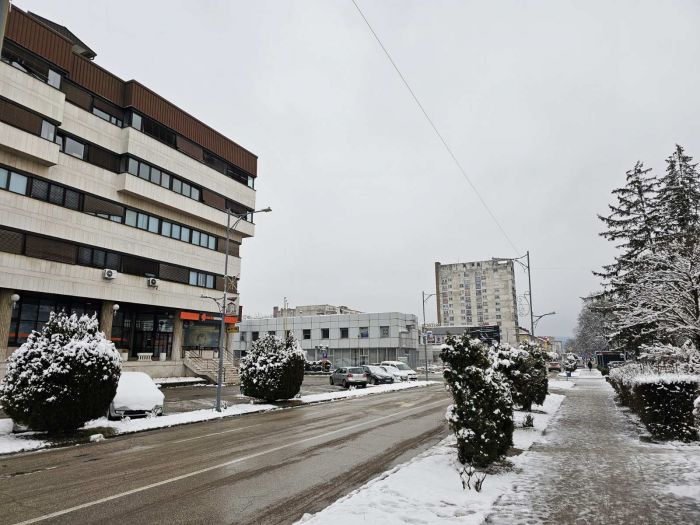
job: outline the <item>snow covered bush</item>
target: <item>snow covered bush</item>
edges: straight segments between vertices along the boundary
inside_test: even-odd
[[[298,342],[291,333],[285,340],[268,334],[253,342],[252,346],[247,355],[242,358],[240,364],[241,393],[248,396],[269,401],[292,398],[299,393],[304,376],[305,355]]]
[[[113,344],[99,331],[96,317],[69,315],[52,312],[48,321],[41,332],[33,331],[27,341],[9,357],[6,375],[0,384],[0,404],[13,420],[34,430],[59,431],[79,428],[87,421],[105,415],[116,391],[121,371],[121,359]]]
[[[573,354],[570,353],[565,356],[564,361],[564,367],[566,371],[568,371],[572,372],[576,370],[577,366],[577,357]]]
[[[682,347],[662,345],[644,347],[639,359],[610,370],[609,381],[616,391],[621,404],[628,406],[639,415],[642,421],[653,436],[662,439],[678,439],[689,442],[698,438],[697,430],[694,420],[694,401],[697,396],[700,383],[700,356],[693,346],[689,344]]]
[[[496,353],[495,369],[501,372],[508,382],[510,387],[513,403],[526,411],[530,411],[533,404],[543,404],[547,394],[548,386],[546,353],[540,346],[529,343],[523,343],[518,348],[514,348],[507,344],[501,344],[495,349]]]
[[[508,382],[502,374],[494,369],[495,357],[484,343],[477,339],[471,339],[465,334],[460,338],[449,336],[441,352],[441,360],[451,368],[444,371],[444,376],[453,397],[453,404],[448,407],[446,418],[457,439],[458,457],[459,461],[477,467],[485,467],[504,454],[511,446],[514,427],[513,418],[513,403]]]

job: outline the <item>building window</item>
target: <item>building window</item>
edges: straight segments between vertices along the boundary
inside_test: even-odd
[[[389,326],[380,326],[380,337],[383,338],[388,338],[390,333]]]
[[[85,156],[85,145],[82,143],[68,136],[62,137],[59,136],[58,139],[63,139],[58,143],[61,147],[61,151],[69,155],[73,156],[82,160]]]
[[[189,285],[196,286],[213,289],[214,287],[214,275],[202,272],[194,271],[190,271],[189,276]]]
[[[311,338],[311,330],[309,329],[303,329],[302,333],[303,335],[303,339],[306,340],[310,340]]]
[[[322,328],[321,331],[321,339],[329,339],[329,328]]]
[[[259,333],[258,331],[254,331],[252,332],[251,333],[251,341],[255,341],[259,339]]]
[[[360,327],[359,330],[359,338],[369,338],[369,327]]]
[[[340,337],[341,339],[345,339],[349,338],[349,330],[346,326],[345,328],[340,328]]]
[[[27,189],[27,183],[28,179],[26,176],[13,172],[10,173],[9,188],[8,186],[9,191],[17,194],[26,195]]]
[[[55,141],[56,131],[56,126],[48,121],[44,120],[42,124],[40,136],[45,139],[53,142]]]
[[[276,336],[274,335],[276,335],[276,331],[272,330],[270,330],[269,332],[268,330],[268,335]]]
[[[240,332],[240,342],[246,342],[246,332]]]

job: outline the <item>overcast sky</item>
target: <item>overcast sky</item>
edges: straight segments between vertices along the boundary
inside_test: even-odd
[[[700,158],[700,1],[664,1],[399,1],[357,0],[370,22],[517,248],[510,247],[441,145],[349,0],[147,1],[15,0],[14,4],[67,26],[97,52],[96,62],[124,79],[134,78],[258,155],[257,207],[272,206],[274,213],[257,216],[256,237],[243,243],[242,302],[247,314],[267,314],[287,296],[291,305],[326,303],[347,305],[360,310],[421,313],[421,290],[435,292],[434,262],[451,263],[532,253],[534,313],[558,312],[542,321],[537,333],[566,336],[573,332],[580,299],[598,285],[590,271],[609,261],[615,252],[598,234],[602,227],[595,214],[605,211],[611,189],[622,184],[625,172],[639,159],[660,172],[676,141]],[[526,275],[518,270],[518,295],[526,290]],[[434,298],[427,303],[428,322],[436,320]]]

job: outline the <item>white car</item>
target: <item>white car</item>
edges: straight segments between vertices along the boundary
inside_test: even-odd
[[[157,416],[163,414],[164,395],[148,375],[141,372],[122,372],[119,381],[116,394],[110,405],[108,415],[109,419],[118,419],[126,417],[134,417]]]
[[[381,365],[380,367],[388,374],[392,376],[394,382],[400,382],[405,380],[403,375],[401,373],[396,367],[389,365]]]
[[[405,363],[401,361],[385,361],[380,364],[383,366],[391,366],[397,369],[401,375],[402,381],[413,381],[417,380],[417,373],[413,370]]]

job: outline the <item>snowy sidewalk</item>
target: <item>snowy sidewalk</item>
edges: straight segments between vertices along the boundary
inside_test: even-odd
[[[499,524],[527,523],[576,524],[700,524],[700,445],[674,443],[656,444],[639,441],[639,427],[614,402],[612,390],[603,378],[587,371],[576,378],[576,388],[570,390],[544,442],[535,444],[519,466],[523,469],[512,489],[499,498],[486,523]]]

